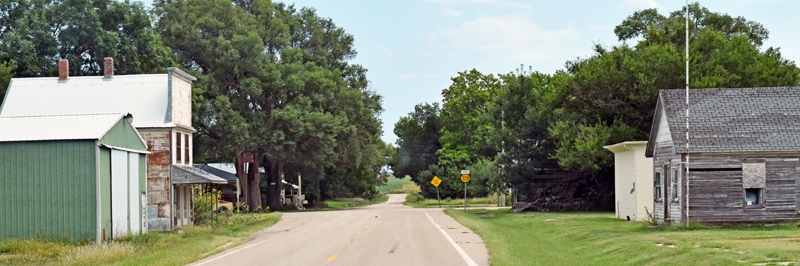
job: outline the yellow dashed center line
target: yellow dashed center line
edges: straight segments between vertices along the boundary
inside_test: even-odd
[[[349,245],[351,242],[352,241],[348,241],[346,245]]]
[[[365,227],[368,227],[368,225],[365,225]]]
[[[361,234],[363,232],[358,232],[358,234]]]
[[[327,260],[330,261],[334,260],[334,259],[338,256],[335,255],[331,257]]]

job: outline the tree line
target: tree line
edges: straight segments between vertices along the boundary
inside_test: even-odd
[[[422,187],[424,196],[435,197],[435,188],[428,183],[435,175],[443,179],[440,189],[445,198],[463,196],[463,187],[457,177],[460,169],[473,169],[473,181],[467,191],[477,197],[511,188],[522,194],[532,195],[543,188],[536,182],[551,171],[566,171],[581,177],[580,189],[594,192],[589,209],[613,209],[613,153],[604,149],[604,145],[635,140],[648,140],[658,90],[685,88],[685,10],[677,10],[666,16],[659,14],[655,8],[636,12],[625,19],[613,31],[621,42],[611,47],[595,44],[592,55],[566,62],[565,68],[548,75],[523,66],[507,74],[484,74],[474,69],[465,71],[452,78],[452,85],[442,91],[443,103],[423,103],[416,106],[415,110],[395,124],[394,133],[399,137],[390,164],[398,177],[408,175]],[[800,86],[800,70],[793,61],[783,58],[778,47],[762,48],[764,41],[768,39],[769,31],[757,22],[712,11],[695,3],[689,6],[690,26],[689,30],[690,88],[718,88]],[[573,190],[564,192],[571,198],[584,196]]]
[[[164,73],[164,67],[177,66],[198,78],[193,87],[192,99],[193,125],[197,130],[194,139],[194,162],[234,162],[247,190],[246,204],[253,209],[261,208],[264,201],[272,210],[280,210],[281,180],[295,183],[301,175],[309,204],[318,205],[326,198],[359,196],[371,197],[377,194],[376,185],[386,181],[379,174],[390,152],[381,138],[382,97],[370,88],[365,67],[348,62],[356,56],[352,36],[328,18],[320,17],[313,8],[301,8],[267,0],[157,0],[151,9],[138,2],[107,0],[20,0],[0,3],[0,97],[2,99],[11,77],[55,76],[58,72],[57,59],[69,59],[71,76],[100,75],[103,57],[114,57],[116,74]],[[253,163],[243,163],[245,153],[253,154]],[[261,198],[261,186],[266,186],[266,199]]]

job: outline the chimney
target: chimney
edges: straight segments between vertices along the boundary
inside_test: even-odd
[[[58,61],[59,69],[59,80],[65,80],[68,78],[69,74],[69,63],[67,59],[61,59]]]
[[[114,72],[114,68],[113,59],[112,57],[105,57],[104,60],[104,68],[103,66],[104,76],[105,78],[109,78],[113,76]]]

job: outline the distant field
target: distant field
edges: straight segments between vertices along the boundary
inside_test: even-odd
[[[796,224],[782,224],[771,227],[758,226],[721,229],[713,229],[694,224],[691,231],[679,226],[649,228],[647,222],[628,222],[612,218],[614,213],[511,213],[508,209],[494,210],[475,215],[476,210],[463,211],[458,209],[445,209],[446,213],[481,236],[485,242],[491,256],[491,265],[786,265],[800,261],[800,238]]]
[[[391,176],[387,178],[387,184],[382,186],[379,186],[378,189],[379,192],[386,193],[393,189],[403,189],[404,184],[405,185],[416,185],[412,182],[410,177],[408,176],[401,178],[397,178],[393,176]]]

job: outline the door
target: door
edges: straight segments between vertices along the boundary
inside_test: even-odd
[[[664,165],[662,169],[663,169],[664,177],[662,180],[663,184],[662,185],[664,192],[663,196],[664,212],[663,216],[665,222],[670,220],[670,213],[671,191],[671,187],[667,181],[672,179],[670,172],[670,165]]]
[[[141,194],[139,186],[139,154],[129,154],[129,201],[128,199],[129,204],[130,230],[132,234],[138,234],[140,231],[141,220],[140,219],[141,205],[140,207],[141,200],[140,198]]]
[[[129,183],[128,178],[128,152],[116,150],[111,150],[111,202],[112,234],[114,238],[122,237],[128,234],[128,205],[129,207],[128,186]]]

